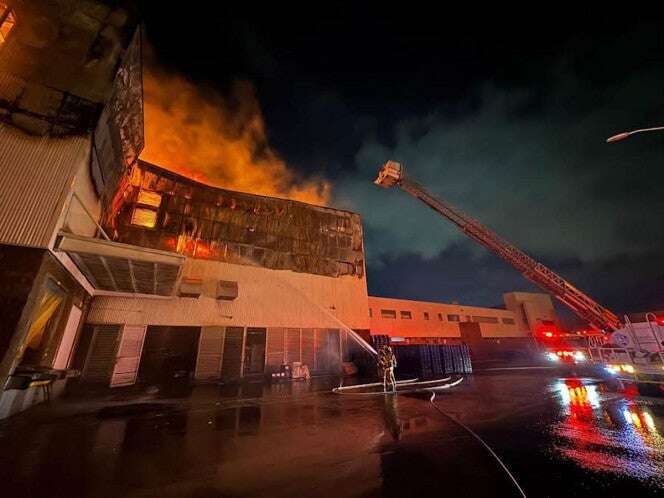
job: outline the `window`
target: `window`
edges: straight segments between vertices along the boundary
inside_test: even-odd
[[[371,319],[372,315],[372,310],[370,307],[368,310],[368,315]]]
[[[424,316],[424,320],[428,320],[430,319],[429,314],[428,312],[424,312],[423,314]]]
[[[439,313],[437,314],[439,321],[443,321],[443,317],[442,313]]]
[[[497,317],[477,316],[472,316],[472,321],[478,323],[498,323],[498,320],[499,321]]]
[[[502,318],[502,323],[505,324],[511,325],[515,324],[515,320],[512,318]]]
[[[460,319],[459,315],[455,314],[448,314],[447,317],[448,321],[453,322],[459,322],[460,320]]]
[[[154,228],[156,225],[157,216],[157,212],[153,210],[144,208],[136,207],[132,214],[131,220],[131,224],[136,225],[142,226],[148,228]]]
[[[409,311],[400,311],[400,315],[401,319],[412,319],[412,313]]]
[[[381,309],[381,317],[383,318],[396,319],[396,311],[394,310],[389,310]]]
[[[160,193],[147,190],[140,190],[137,199],[137,203],[140,204],[157,208],[161,205],[161,195]]]
[[[47,360],[53,346],[55,333],[60,319],[64,301],[66,297],[65,293],[52,278],[48,278],[45,284],[42,295],[27,333],[22,351],[21,365],[44,365],[43,361]]]
[[[16,24],[16,17],[13,10],[4,3],[0,2],[0,47],[6,41],[10,33],[14,28]]]

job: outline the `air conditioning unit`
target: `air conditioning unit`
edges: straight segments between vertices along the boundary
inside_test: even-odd
[[[217,284],[216,293],[215,297],[219,300],[235,300],[238,296],[238,283],[234,281],[219,280]]]
[[[201,279],[185,279],[181,282],[178,293],[179,297],[195,298],[199,298],[203,292],[203,287]]]

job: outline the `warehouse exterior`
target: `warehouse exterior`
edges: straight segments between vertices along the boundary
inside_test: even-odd
[[[527,351],[535,347],[533,338],[541,327],[559,325],[550,296],[546,294],[519,292],[504,293],[505,308],[492,308],[369,296],[370,334],[388,336],[393,344],[453,344],[464,343],[469,345],[475,359],[482,359],[512,351]]]
[[[307,365],[314,374],[336,373],[359,353],[353,335],[385,334],[403,342],[465,341],[480,346],[487,340],[525,339],[538,320],[547,319],[551,302],[531,294],[506,294],[507,311],[367,297],[362,221],[357,213],[211,187],[138,159],[144,144],[143,123],[141,33],[131,13],[116,7],[116,2],[66,1],[0,3],[0,160],[4,176],[0,186],[0,378],[0,419],[62,392],[66,385],[110,387],[159,384],[178,379],[204,381],[261,377],[296,361]]]

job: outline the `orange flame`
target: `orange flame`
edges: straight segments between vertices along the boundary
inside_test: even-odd
[[[224,98],[214,91],[196,86],[182,77],[147,69],[144,74],[145,148],[141,155],[142,159],[204,183],[233,190],[297,200],[318,205],[326,205],[330,196],[331,187],[328,181],[317,178],[304,179],[290,168],[268,144],[263,116],[252,85],[247,82],[236,82],[229,98]]]

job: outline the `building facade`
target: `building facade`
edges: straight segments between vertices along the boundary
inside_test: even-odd
[[[550,296],[546,294],[520,292],[504,293],[505,308],[503,309],[377,297],[369,297],[370,330],[372,335],[387,335],[393,344],[449,344],[464,343],[469,345],[474,359],[481,360],[532,350],[535,346],[534,337],[541,326],[559,325]]]
[[[67,257],[55,250],[56,238],[65,225],[66,214],[81,232],[94,236],[95,224],[82,218],[82,200],[90,190],[86,184],[93,147],[93,130],[113,88],[116,71],[135,32],[136,24],[132,11],[119,7],[116,2],[2,0],[0,4],[0,162],[3,179],[0,185],[0,311],[3,317],[0,329],[0,418],[20,410],[62,388],[80,329],[94,289]]]
[[[367,297],[362,221],[357,213],[211,187],[140,160],[143,143],[143,123],[141,35],[133,11],[118,7],[118,2],[85,0],[0,1],[0,163],[4,180],[0,184],[0,314],[0,419],[60,393],[68,385],[111,387],[162,384],[178,379],[205,381],[267,375],[297,361],[308,366],[313,373],[339,373],[343,362],[361,354],[358,335],[387,334],[396,342],[476,341],[526,339],[540,320],[556,318],[549,298],[519,292],[506,295],[506,310]]]

